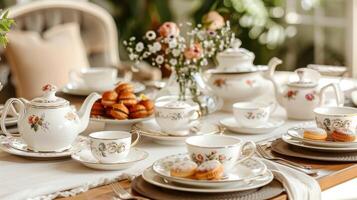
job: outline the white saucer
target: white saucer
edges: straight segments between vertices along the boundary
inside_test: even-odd
[[[304,129],[302,128],[292,128],[287,131],[287,132],[291,137],[295,138],[304,142],[304,143],[316,146],[331,147],[339,148],[352,147],[357,147],[357,140],[356,140],[352,142],[346,142],[328,141],[321,141],[317,140],[307,139],[303,137],[304,131]],[[316,125],[315,126],[316,128]]]
[[[100,163],[92,154],[89,148],[85,148],[77,152],[74,152],[71,156],[74,160],[90,168],[102,170],[121,170],[126,169],[132,166],[138,162],[143,160],[147,158],[149,154],[145,151],[137,148],[131,148],[129,153],[127,157],[124,159],[115,163]]]
[[[84,86],[78,86],[74,84],[68,83],[62,90],[64,93],[73,95],[86,96],[93,92],[97,92],[102,93],[107,90],[112,90],[116,87],[114,86],[109,88],[105,88],[105,90],[97,91],[95,91],[91,89]],[[136,82],[130,82],[134,87],[134,92],[137,93],[142,92],[146,87],[142,83]],[[123,81],[123,79],[118,78],[117,82]]]
[[[156,122],[154,118],[150,120],[141,122],[133,125],[132,129],[134,129],[144,136],[151,139],[152,140],[157,143],[167,145],[184,145],[187,138],[191,136],[200,135],[207,135],[221,133],[223,130],[218,126],[214,124],[205,122],[200,122],[195,124],[189,131],[187,135],[177,136],[179,135],[170,135],[166,133],[162,132],[159,126]]]
[[[316,151],[329,152],[342,152],[340,153],[347,152],[352,152],[357,151],[357,146],[346,147],[342,148],[328,147],[321,146],[317,146],[305,143],[301,140],[293,137],[286,133],[285,132],[282,136],[282,140],[287,143],[291,145],[305,148]]]
[[[207,188],[187,186],[180,184],[176,184],[167,180],[166,180],[155,173],[151,167],[148,168],[143,171],[142,175],[143,179],[149,183],[150,183],[159,187],[164,188],[181,191],[191,192],[214,193],[219,193],[232,192],[243,191],[258,188],[264,186],[268,184],[272,181],[274,177],[271,171],[270,170],[266,170],[266,172],[261,176],[259,178],[248,181],[243,181],[237,182],[234,184],[230,184],[224,187],[212,188]]]
[[[235,184],[242,181],[248,182],[255,179],[259,178],[266,172],[267,168],[265,164],[259,160],[255,158],[251,158],[238,164],[231,170],[227,172],[224,172],[222,179],[218,180],[198,180],[186,178],[183,178],[171,176],[170,169],[173,164],[185,160],[190,160],[189,154],[177,154],[175,155],[168,156],[158,160],[153,164],[152,168],[158,175],[167,180],[186,185],[198,187],[207,187],[214,188],[228,186],[231,184]]]
[[[230,118],[225,118],[221,120],[220,121],[221,126],[222,125],[229,130],[237,133],[250,134],[261,134],[268,133],[274,130],[279,127],[285,123],[285,121],[281,119],[270,118],[268,122],[266,124],[256,127],[253,128],[243,127],[237,123],[234,117],[228,117]]]

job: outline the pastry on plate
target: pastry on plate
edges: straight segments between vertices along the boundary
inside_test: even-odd
[[[134,92],[134,88],[132,84],[123,82],[123,83],[118,84],[116,88],[115,87],[115,91],[119,94],[123,92],[129,92],[133,93]]]
[[[114,104],[117,103],[118,94],[114,91],[105,91],[102,95],[102,99],[101,101],[102,105],[106,107],[110,107]]]
[[[190,160],[184,160],[177,162],[172,165],[170,169],[170,172],[171,176],[183,178],[192,178],[196,171],[197,165],[196,163]]]
[[[118,97],[118,101],[122,103],[126,106],[132,106],[136,104],[137,104],[137,100],[135,94],[131,92],[122,92]]]
[[[137,103],[142,105],[146,108],[147,114],[148,116],[152,114],[153,114],[154,110],[154,105],[153,101],[152,101],[148,99],[144,99],[138,102],[140,103]]]
[[[121,103],[118,103],[113,105],[111,110],[110,111],[111,116],[115,118],[115,119],[124,120],[122,119],[127,119],[129,114],[129,110],[128,109],[125,105]]]
[[[222,176],[224,171],[224,167],[223,166],[219,161],[215,160],[211,160],[203,163],[199,166],[197,167],[195,175],[195,178],[199,180],[217,180],[221,179]]]
[[[356,133],[352,132],[351,130],[345,129],[336,129],[336,130],[332,132],[331,136],[334,141],[345,142],[352,142],[356,140]]]
[[[142,118],[146,117],[147,116],[147,112],[145,107],[143,105],[139,104],[136,104],[130,107],[129,108],[129,116],[131,119]]]
[[[326,140],[327,136],[327,132],[323,129],[319,128],[306,128],[305,127],[303,136],[305,139],[318,140]]]
[[[103,116],[105,113],[105,109],[103,105],[101,103],[101,99],[97,101],[93,104],[91,111],[91,115],[94,116]]]

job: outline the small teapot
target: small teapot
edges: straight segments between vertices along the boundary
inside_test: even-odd
[[[269,75],[268,73],[268,78],[272,80],[275,90],[275,95],[278,102],[287,112],[287,117],[291,119],[302,120],[309,120],[314,119],[315,115],[314,116],[313,110],[317,107],[323,106],[325,99],[325,92],[328,88],[332,87],[333,88],[337,106],[343,106],[344,101],[344,97],[342,92],[337,84],[333,83],[327,85],[323,87],[318,92],[318,86],[320,75],[317,71],[307,68],[303,68],[294,70],[298,77],[298,81],[290,81],[285,89],[281,89],[277,82],[275,80],[273,76],[274,75],[275,67],[271,67]],[[277,62],[281,63],[282,62],[275,59],[270,62]],[[276,66],[275,64],[270,66]]]
[[[21,137],[30,149],[37,152],[41,151],[45,152],[54,151],[61,151],[70,148],[78,134],[84,131],[88,126],[91,108],[95,101],[102,97],[96,93],[91,93],[85,100],[82,106],[78,112],[76,112],[74,107],[70,106],[69,101],[66,100],[55,95],[57,89],[55,85],[47,84],[42,89],[44,93],[42,97],[35,98],[30,101],[23,99],[11,98],[6,102],[0,123],[2,131],[7,135],[11,137],[11,135],[6,129],[5,120],[10,108],[14,110],[13,103],[18,104],[19,112],[17,125]]]

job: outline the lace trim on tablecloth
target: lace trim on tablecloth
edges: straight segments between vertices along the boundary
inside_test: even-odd
[[[96,182],[84,184],[75,188],[63,191],[58,191],[53,193],[35,197],[27,199],[30,200],[50,200],[61,197],[67,197],[74,196],[87,191],[92,188],[110,184],[111,183],[127,179],[132,180],[136,177],[135,176],[130,174],[125,173],[113,178],[101,178],[96,181]]]

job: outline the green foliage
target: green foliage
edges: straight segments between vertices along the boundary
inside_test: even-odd
[[[5,47],[8,41],[6,35],[10,30],[11,26],[16,22],[12,19],[9,19],[8,16],[8,10],[4,11],[2,11],[0,17],[0,44]]]

